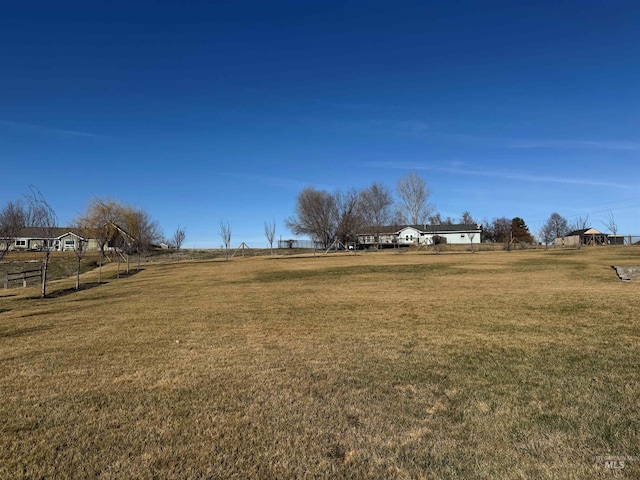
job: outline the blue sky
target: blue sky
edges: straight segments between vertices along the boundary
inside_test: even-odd
[[[637,1],[436,2],[418,1],[193,1],[163,2],[10,2],[3,6],[0,24],[0,205],[21,197],[32,183],[40,189],[65,225],[84,210],[92,196],[109,197],[147,210],[169,236],[178,225],[187,226],[187,247],[220,247],[219,221],[231,221],[233,245],[265,246],[264,221],[276,218],[276,237],[290,238],[283,221],[294,213],[296,196],[305,185],[329,190],[365,187],[378,180],[393,190],[398,178],[416,169],[432,188],[431,200],[443,216],[457,217],[467,209],[476,219],[521,216],[534,233],[555,210],[570,220],[588,215],[593,227],[603,230],[602,220],[612,211],[621,233],[640,235],[640,8]]]

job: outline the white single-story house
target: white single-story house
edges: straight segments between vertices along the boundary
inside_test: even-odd
[[[368,246],[379,244],[383,246],[399,245],[403,246],[416,245],[432,245],[436,243],[463,244],[480,243],[482,239],[482,224],[453,224],[451,225],[407,225],[402,227],[394,226],[384,226],[379,228],[371,227],[364,229],[358,235],[359,245]],[[380,241],[376,241],[379,235]]]

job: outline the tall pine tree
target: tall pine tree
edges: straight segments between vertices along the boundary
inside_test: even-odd
[[[512,218],[511,227],[512,237],[515,241],[529,243],[533,243],[534,239],[530,232],[528,227],[523,219],[519,217]]]

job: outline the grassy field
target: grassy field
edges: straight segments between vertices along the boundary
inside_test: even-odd
[[[640,247],[606,247],[577,250],[426,254],[386,252],[272,259],[265,257],[147,264],[142,272],[115,280],[115,265],[105,266],[106,284],[69,294],[74,279],[51,282],[52,298],[39,299],[37,288],[0,290],[0,478],[595,478],[640,478],[640,282],[620,282],[610,265],[640,265]],[[95,286],[96,271],[83,274],[84,283]]]

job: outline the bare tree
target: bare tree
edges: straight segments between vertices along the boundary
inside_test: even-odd
[[[570,231],[585,230],[589,228],[589,217],[588,215],[584,217],[580,216],[578,217],[568,226],[568,230]]]
[[[124,251],[127,255],[127,272],[129,272],[129,261],[130,255],[137,253],[138,258],[137,265],[139,271],[141,256],[148,251],[151,244],[161,241],[162,235],[158,222],[152,221],[147,211],[122,204],[115,200],[107,199],[93,198],[90,202],[86,213],[77,219],[76,223],[82,224],[91,229],[97,241],[99,249],[99,284],[102,280],[102,267],[105,248],[111,244],[115,249]]]
[[[54,210],[48,203],[40,191],[35,186],[30,186],[31,193],[25,196],[29,205],[28,226],[35,227],[39,229],[44,240],[42,251],[44,255],[43,262],[41,296],[46,298],[46,292],[47,278],[50,261],[50,253],[56,248],[55,242],[58,220]]]
[[[490,242],[501,243],[506,243],[511,242],[512,237],[511,232],[512,221],[504,216],[499,218],[494,218],[491,222],[485,221],[483,228],[486,240]]]
[[[119,277],[120,256],[122,252],[126,255],[126,274],[130,275],[130,260],[132,255],[138,252],[138,260],[139,260],[141,250],[138,244],[139,235],[137,221],[135,217],[135,213],[130,207],[124,207],[120,213],[120,224],[114,225],[115,233],[114,244],[120,252],[116,252],[118,261],[118,272],[117,277]],[[139,261],[138,262],[138,271],[139,269]],[[125,225],[124,229],[121,225]],[[134,232],[133,234],[128,232]]]
[[[612,234],[614,238],[614,245],[618,244],[617,243],[617,235],[618,227],[613,212],[610,210],[608,210],[605,219],[602,223]]]
[[[78,218],[75,223],[84,225],[92,231],[98,244],[99,252],[99,262],[98,283],[102,283],[102,269],[105,249],[108,245],[109,241],[114,235],[114,226],[119,220],[119,204],[113,200],[94,197],[90,202],[86,213]]]
[[[296,207],[296,214],[285,221],[286,225],[294,234],[301,235],[308,235],[315,241],[321,242],[325,249],[331,246],[335,238],[336,230],[336,226],[337,210],[335,197],[327,191],[321,190],[317,190],[312,187],[307,187],[300,192],[297,198]]]
[[[414,225],[425,223],[426,219],[432,214],[434,208],[429,202],[431,191],[425,180],[419,176],[416,171],[411,171],[397,181],[396,190],[399,201],[399,209],[402,213],[404,218]]]
[[[14,244],[21,230],[26,226],[28,214],[20,200],[16,202],[9,202],[0,212],[0,261],[5,256]]]
[[[476,224],[476,223],[469,211],[464,211],[466,212],[463,212],[460,219],[460,223],[463,224],[467,225]]]
[[[545,250],[547,250],[548,245],[551,243],[557,238],[554,233],[552,229],[548,224],[548,220],[540,229],[538,232],[538,237],[541,239],[545,246]]]
[[[229,259],[229,250],[231,241],[231,237],[232,231],[230,222],[221,220],[219,226],[219,233],[224,245],[225,251],[225,257],[228,262]]]
[[[554,235],[554,239],[562,237],[566,235],[569,229],[568,222],[566,219],[556,212],[553,212],[547,221],[548,224],[552,231]]]
[[[80,284],[81,262],[86,250],[88,243],[87,237],[89,236],[87,228],[82,225],[76,226],[76,230],[78,234],[78,238],[74,246],[74,252],[76,256],[77,263],[76,274],[76,290],[80,290]]]
[[[366,223],[362,193],[355,189],[351,189],[345,192],[337,191],[334,196],[336,205],[336,238],[346,247],[349,242],[353,243],[354,255],[356,250],[357,236],[360,230]]]
[[[119,205],[119,220],[120,224],[118,226],[120,231],[123,249],[128,256],[134,253],[137,253],[137,269],[140,270],[141,256],[145,255],[151,245],[159,242],[162,237],[162,232],[157,222],[152,220],[147,212],[139,208],[134,208],[128,205]]]
[[[428,223],[432,225],[440,225],[442,224],[442,220],[440,212],[433,212],[427,219]]]
[[[469,233],[468,236],[470,240],[471,248],[471,253],[475,253],[474,250],[473,244],[473,240],[475,237],[475,233],[471,232],[473,233]]]
[[[391,195],[388,189],[380,183],[375,182],[361,193],[365,215],[373,229],[374,227],[378,248],[380,245],[380,235],[381,227],[391,220],[391,215],[390,208],[393,203]]]
[[[539,231],[539,235],[545,244],[545,249],[547,248],[548,244],[553,242],[556,238],[560,238],[566,235],[569,230],[568,223],[566,219],[556,212],[553,212]]]
[[[180,227],[180,224],[174,233],[171,240],[178,256],[178,262],[179,260],[179,252],[186,238],[186,228]]]
[[[272,220],[264,222],[264,228],[265,236],[270,246],[271,255],[273,258],[273,243],[275,239],[276,227],[276,222],[274,218]]]

